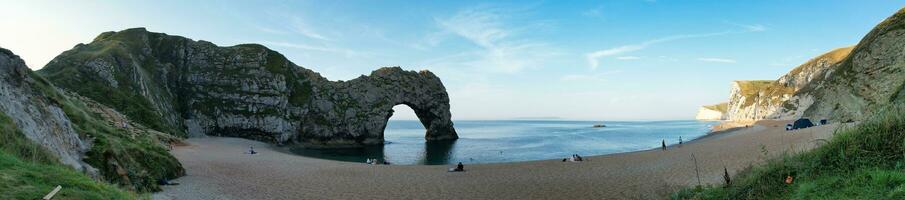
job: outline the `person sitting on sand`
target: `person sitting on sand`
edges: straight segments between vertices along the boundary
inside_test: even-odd
[[[577,161],[582,162],[583,160],[583,159],[580,155],[576,154],[575,156],[576,156]]]
[[[448,172],[464,172],[464,166],[460,161],[455,168],[450,168],[449,167]]]
[[[258,153],[254,150],[253,146],[250,146],[249,149],[250,150],[246,153],[250,154],[254,154]]]

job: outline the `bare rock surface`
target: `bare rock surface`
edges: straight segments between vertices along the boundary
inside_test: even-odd
[[[80,44],[57,57],[39,72],[57,85],[112,107],[150,128],[173,134],[195,137],[207,135],[241,137],[279,144],[300,144],[319,147],[352,146],[383,143],[383,132],[394,106],[403,104],[412,108],[426,129],[426,140],[457,139],[449,110],[449,98],[439,78],[429,71],[406,71],[398,67],[380,68],[369,75],[346,81],[329,81],[315,72],[296,65],[277,52],[256,44],[245,44],[228,47],[220,47],[208,42],[146,31],[143,27],[101,34],[90,44]]]

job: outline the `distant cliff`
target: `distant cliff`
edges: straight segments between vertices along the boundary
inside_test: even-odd
[[[728,103],[724,102],[719,104],[703,106],[700,108],[695,118],[695,119],[700,120],[725,120],[725,114],[727,111]]]
[[[199,136],[204,135],[236,136],[280,144],[297,143],[314,146],[352,146],[383,143],[383,134],[393,106],[403,104],[412,108],[426,129],[425,138],[429,140],[454,139],[458,137],[453,127],[446,90],[438,77],[427,71],[405,71],[398,67],[378,69],[369,75],[346,81],[329,81],[315,72],[293,64],[279,53],[257,44],[246,44],[227,47],[220,47],[208,42],[146,31],[143,27],[115,32],[105,32],[88,44],[80,44],[58,56],[38,72],[57,85],[114,108],[150,128],[177,135]]]
[[[734,81],[731,90],[727,114],[727,119],[739,121],[767,119],[793,119],[802,117],[837,120],[860,120],[873,113],[893,104],[903,103],[905,99],[905,49],[905,10],[901,10],[879,24],[872,30],[855,46],[837,49],[810,60],[774,81]]]

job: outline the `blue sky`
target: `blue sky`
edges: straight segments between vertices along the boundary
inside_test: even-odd
[[[34,69],[39,69],[56,55],[78,43],[88,43],[100,32],[145,26],[151,31],[210,41],[222,46],[246,43],[259,43],[281,52],[298,65],[315,70],[332,80],[349,80],[383,66],[399,66],[412,70],[428,69],[440,76],[449,91],[454,119],[504,119],[534,117],[554,117],[589,120],[650,120],[691,119],[700,105],[721,102],[727,99],[730,81],[744,79],[774,79],[810,58],[835,48],[856,44],[872,27],[905,5],[905,1],[517,1],[478,2],[474,1],[184,1],[90,1],[75,3],[0,0],[0,46],[18,53]],[[410,110],[400,106],[394,119],[415,119]]]

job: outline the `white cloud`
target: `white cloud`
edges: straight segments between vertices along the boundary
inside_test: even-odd
[[[599,6],[592,9],[584,11],[580,14],[586,17],[593,17],[597,18],[602,17],[603,11],[602,13],[603,7],[601,6]]]
[[[637,44],[626,45],[608,49],[593,52],[586,54],[586,58],[591,68],[592,69],[596,69],[599,65],[599,58],[617,55],[625,53],[632,52],[644,49],[651,45],[666,42],[683,39],[707,37],[722,35],[733,33],[730,31],[725,31],[723,32],[719,32],[700,34],[695,34],[675,35],[651,40],[645,41],[641,43]]]
[[[305,22],[305,21],[298,17],[292,17],[291,27],[293,31],[309,38],[320,40],[330,40],[330,39],[319,33],[315,30],[316,29]]]
[[[593,74],[571,74],[565,75],[560,78],[561,81],[607,81],[606,77],[610,75],[619,73],[622,71],[607,71],[609,72],[605,72]]]
[[[748,32],[759,32],[766,31],[767,29],[767,27],[763,25],[759,24],[742,24],[729,22],[725,22],[728,24],[743,28],[744,29]]]
[[[726,31],[709,33],[699,34],[691,34],[675,35],[646,41],[636,44],[625,45],[608,49],[596,51],[586,54],[586,58],[589,65],[592,70],[596,69],[599,65],[599,59],[606,57],[613,56],[644,49],[652,45],[672,41],[686,39],[710,37],[737,33],[760,32],[764,31],[768,28],[762,25],[749,25],[732,23],[726,22],[730,24],[745,29],[741,31]]]
[[[637,60],[642,58],[635,56],[618,56],[620,57],[616,57],[616,59],[621,60]]]
[[[278,34],[282,35],[284,34],[288,34],[288,32],[286,31],[272,28],[262,27],[257,27],[258,30],[262,32],[274,34]]]
[[[276,46],[292,48],[305,50],[318,51],[332,53],[336,53],[343,54],[348,57],[355,56],[362,56],[367,54],[347,49],[327,47],[304,44],[285,42],[261,41],[257,42],[258,43],[263,45],[272,46]]]
[[[699,58],[696,60],[707,62],[728,63],[736,63],[736,60],[723,58]]]
[[[463,10],[448,18],[435,18],[437,25],[445,32],[462,38],[478,46],[480,50],[470,53],[468,58],[459,58],[459,66],[463,65],[486,69],[488,67],[497,72],[510,73],[516,73],[528,68],[541,66],[545,59],[557,54],[556,50],[545,43],[519,37],[520,30],[529,29],[524,27],[512,27],[505,23],[508,16],[504,16],[500,10],[490,8],[474,9]],[[431,44],[436,45],[440,43],[436,34],[431,34]]]

